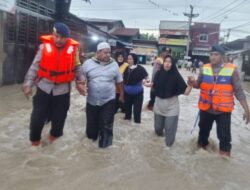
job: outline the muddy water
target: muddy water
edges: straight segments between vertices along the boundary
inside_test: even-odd
[[[138,125],[132,122],[123,120],[123,115],[120,113],[116,115],[114,129],[114,146],[104,150],[99,149],[97,143],[88,140],[85,135],[85,98],[78,95],[76,91],[72,90],[71,106],[65,126],[64,136],[53,144],[49,144],[46,139],[49,131],[49,125],[44,127],[42,148],[31,148],[28,140],[29,130],[28,126],[32,104],[31,100],[26,100],[20,91],[20,85],[1,87],[0,89],[0,190],[57,190],[85,189],[102,190],[106,189],[117,190],[135,190],[139,189],[150,190],[155,189],[163,190],[167,189],[174,190],[250,190],[250,161],[250,125],[246,126],[242,120],[242,109],[237,102],[232,119],[232,134],[233,142],[232,159],[221,158],[218,154],[218,142],[214,128],[211,134],[211,144],[208,151],[196,150],[197,128],[191,135],[197,111],[198,90],[193,90],[189,96],[180,96],[181,111],[175,145],[169,150],[164,147],[164,138],[159,138],[154,135],[153,126],[153,113],[144,109],[142,115],[142,124]],[[149,89],[145,89],[145,105],[149,96]],[[182,74],[186,77],[189,73],[182,70]],[[250,102],[250,97],[247,93],[248,102]]]

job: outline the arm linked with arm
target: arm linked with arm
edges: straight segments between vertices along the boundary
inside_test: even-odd
[[[86,96],[87,94],[87,93],[86,76],[84,70],[84,65],[81,65],[79,57],[79,51],[77,48],[75,55],[75,76],[76,88],[80,94]]]
[[[202,73],[202,69],[201,67],[198,77],[196,81],[195,78],[192,76],[188,76],[188,80],[187,83],[188,85],[193,87],[194,88],[199,89],[200,87],[200,85],[202,81],[202,76],[203,78]]]

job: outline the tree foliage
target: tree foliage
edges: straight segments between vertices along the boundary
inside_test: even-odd
[[[156,36],[153,34],[145,33],[141,33],[140,35],[140,39],[147,40],[157,40]]]

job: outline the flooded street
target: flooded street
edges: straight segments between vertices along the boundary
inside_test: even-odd
[[[232,117],[232,158],[227,159],[218,155],[218,142],[215,128],[211,131],[210,146],[208,151],[198,150],[196,144],[198,133],[198,128],[191,134],[198,111],[197,104],[199,91],[194,89],[189,96],[179,96],[181,109],[176,140],[174,146],[169,150],[165,148],[164,139],[155,136],[153,128],[153,113],[144,109],[142,115],[142,123],[139,125],[123,119],[123,114],[119,113],[115,117],[113,146],[107,149],[99,149],[98,144],[87,139],[85,132],[85,97],[80,96],[77,91],[73,88],[71,99],[71,105],[65,125],[64,136],[52,144],[48,144],[47,138],[50,127],[48,124],[43,131],[43,140],[42,147],[37,148],[31,147],[28,139],[29,133],[29,123],[32,106],[32,100],[26,100],[20,89],[20,85],[0,87],[0,90],[0,174],[0,190],[76,190],[80,189],[97,190],[151,190],[155,189],[160,190],[250,190],[250,125],[245,125],[242,119],[243,110],[237,101]],[[145,88],[144,108],[149,99],[149,89]],[[185,79],[191,73],[181,70]],[[246,92],[248,103],[250,103],[250,91]],[[151,71],[151,66],[146,66],[147,70]]]

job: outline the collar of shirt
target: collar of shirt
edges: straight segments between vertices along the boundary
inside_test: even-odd
[[[96,57],[92,57],[92,60],[97,63],[101,65],[106,65],[112,63],[114,61],[111,57],[109,61],[110,62],[103,62],[99,61]]]

